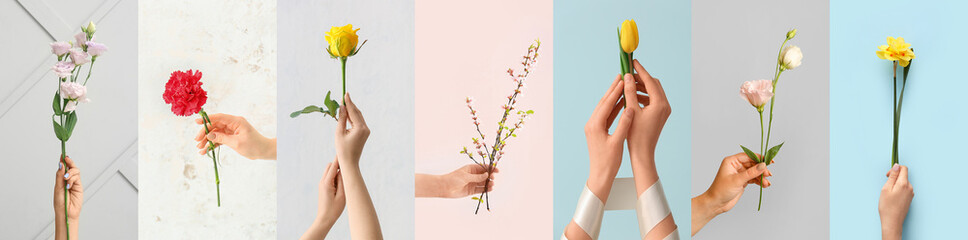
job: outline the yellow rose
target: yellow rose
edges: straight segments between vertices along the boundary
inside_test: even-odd
[[[910,50],[911,44],[905,43],[903,37],[899,37],[895,39],[894,37],[887,37],[888,45],[882,45],[878,47],[879,50],[875,52],[879,58],[892,61],[898,61],[902,67],[907,67],[911,60],[915,58],[912,48]]]
[[[626,53],[631,53],[636,50],[639,42],[639,36],[636,24],[634,20],[626,20],[621,24],[620,35],[620,43],[622,50]]]
[[[347,57],[352,55],[357,46],[358,40],[358,35],[355,33],[360,29],[353,29],[352,23],[341,27],[332,26],[330,31],[326,33],[325,40],[329,43],[328,52],[334,57]]]

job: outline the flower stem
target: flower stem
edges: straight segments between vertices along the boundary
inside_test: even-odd
[[[220,208],[220,181],[219,177],[217,159],[217,155],[214,150],[215,150],[215,146],[213,142],[208,141],[209,146],[208,147],[210,157],[213,161],[214,170],[215,174],[216,181],[217,199],[217,204]],[[212,125],[211,121],[204,109],[200,109],[199,114],[203,117],[203,121],[206,132],[206,135],[210,133],[209,125]]]
[[[96,57],[94,57],[91,62],[91,63],[89,67],[89,71],[87,75],[84,83],[83,84],[85,87],[86,85],[86,84],[90,78],[94,63],[96,62]]]
[[[892,166],[898,162],[898,127],[899,123],[898,106],[897,83],[897,61],[894,61],[893,68],[893,87],[894,91],[893,98],[893,129],[892,152],[892,157],[891,164]]]
[[[66,236],[68,240],[70,239],[70,231],[68,213],[68,189],[65,179],[64,190],[64,211]],[[66,155],[66,141],[61,140],[61,148],[62,152],[61,157],[63,165],[64,171],[67,172]]]
[[[340,60],[341,64],[342,76],[342,86],[343,94],[341,98],[342,99],[342,104],[345,105],[346,87],[346,65],[347,57],[341,57]]]

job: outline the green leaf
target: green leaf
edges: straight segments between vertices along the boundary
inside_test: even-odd
[[[741,147],[746,155],[755,162],[759,163],[760,161],[756,154],[749,149],[744,146],[741,145]]]
[[[483,202],[483,200],[477,197],[472,197],[473,200],[476,200],[480,202]]]
[[[769,165],[771,161],[778,153],[780,149],[783,145],[785,143],[781,143],[769,149],[766,154],[765,159],[766,164]]]
[[[529,110],[525,113],[530,114],[534,114],[534,111],[533,110]]]
[[[64,126],[63,127],[63,134],[64,138],[63,141],[65,141],[69,140],[71,136],[77,121],[76,111],[71,111],[67,116],[65,120],[66,121]]]
[[[337,119],[337,113],[340,106],[339,107],[339,102],[336,101],[331,99],[331,91],[328,91],[324,101],[324,104],[327,108],[327,112],[323,112],[329,115],[335,119]]]
[[[619,47],[621,66],[621,72],[623,75],[627,73],[627,69],[629,68],[630,64],[628,61],[629,57],[628,56],[621,47],[621,32],[620,28],[617,28],[617,34],[619,42]]]
[[[61,99],[59,95],[59,92],[57,92],[54,97],[52,107],[56,116],[60,116],[63,114],[63,110],[61,108]]]
[[[302,114],[306,114],[314,112],[323,112],[323,110],[319,107],[314,105],[310,105],[302,109],[303,110],[296,111],[290,114],[290,118],[294,118]]]
[[[52,119],[55,135],[58,139],[62,141],[66,141],[64,137],[62,136],[64,135],[63,133],[64,131],[62,126],[58,123]]]

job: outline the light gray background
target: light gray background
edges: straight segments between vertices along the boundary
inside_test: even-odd
[[[762,211],[757,212],[758,187],[750,185],[743,196],[732,210],[713,219],[696,235],[695,239],[825,239],[829,237],[828,165],[829,153],[828,135],[829,123],[828,99],[829,55],[829,10],[827,1],[731,1],[697,0],[692,2],[692,141],[692,195],[697,196],[709,187],[724,156],[741,152],[739,145],[759,146],[759,126],[757,112],[739,96],[739,88],[744,81],[759,79],[772,79],[778,50],[786,32],[791,28],[799,28],[799,34],[791,43],[800,47],[804,54],[803,64],[798,68],[784,72],[778,85],[772,143],[786,142],[776,160],[776,164],[770,166],[773,186],[764,190]]]
[[[111,49],[99,58],[88,86],[90,102],[78,106],[78,124],[67,146],[68,155],[74,159],[80,169],[85,192],[85,200],[80,218],[79,235],[91,239],[133,239],[137,237],[137,140],[136,69],[137,49],[137,2],[128,0],[39,1],[29,0],[0,0],[0,26],[7,37],[0,39],[3,56],[0,60],[0,71],[5,75],[0,81],[0,138],[1,167],[0,184],[4,190],[0,202],[0,239],[53,239],[54,215],[52,208],[54,178],[60,153],[59,143],[52,130],[50,105],[58,82],[49,69],[57,60],[50,52],[49,42],[73,40],[73,36],[91,20],[97,24],[97,40]]]
[[[360,41],[369,40],[359,54],[349,59],[347,65],[347,88],[372,131],[361,159],[361,169],[381,223],[383,234],[389,239],[412,239],[414,235],[414,190],[413,186],[414,172],[414,106],[414,14],[413,1],[278,1],[279,73],[278,121],[279,125],[278,160],[278,239],[296,239],[311,225],[317,210],[317,186],[327,164],[335,158],[333,143],[336,121],[317,113],[290,118],[289,113],[311,104],[321,105],[327,90],[332,90],[336,99],[341,94],[340,63],[325,53],[326,44],[324,36],[331,26],[342,26],[350,22],[359,29]],[[346,211],[328,234],[332,239],[350,239]]]

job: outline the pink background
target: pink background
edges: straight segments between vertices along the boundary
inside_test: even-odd
[[[508,141],[504,157],[498,166],[502,171],[497,176],[495,190],[490,193],[491,213],[483,208],[477,216],[473,212],[477,203],[469,197],[454,199],[420,198],[415,201],[415,239],[453,239],[457,237],[465,239],[543,239],[552,235],[553,180],[552,131],[553,104],[552,91],[553,28],[552,1],[475,1],[417,0],[415,8],[415,112],[416,116],[415,133],[415,169],[416,173],[443,174],[473,162],[458,153],[463,145],[472,149],[471,138],[477,136],[464,101],[466,96],[473,96],[481,119],[482,132],[492,141],[506,98],[513,90],[514,84],[505,72],[510,67],[519,72],[521,58],[536,37],[542,41],[538,63],[526,83],[526,88],[517,103],[521,110],[531,109],[536,112],[516,136]]]

